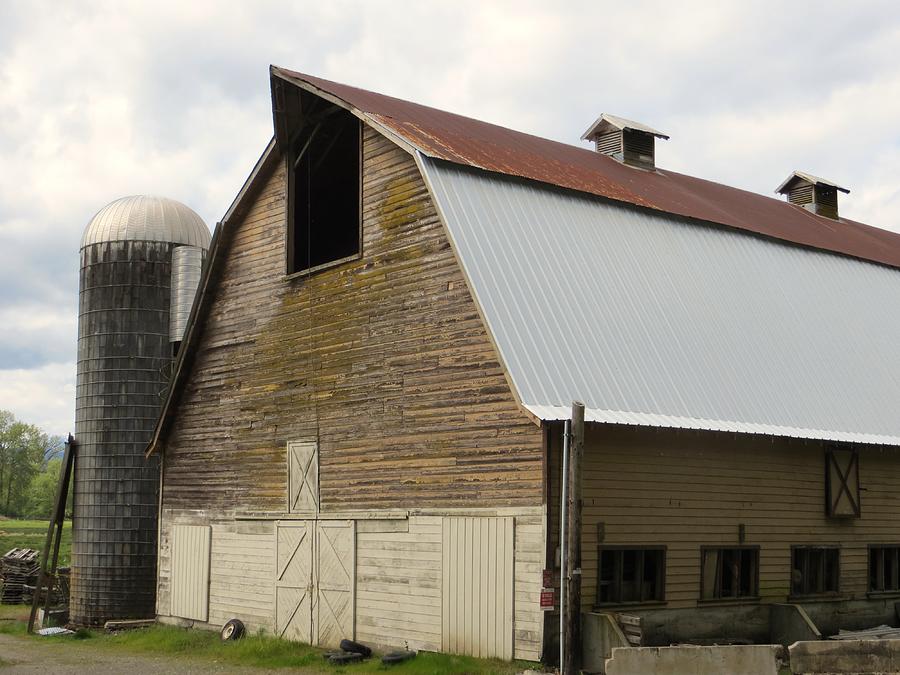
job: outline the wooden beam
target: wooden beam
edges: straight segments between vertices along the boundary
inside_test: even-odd
[[[582,532],[582,473],[585,431],[584,426],[585,404],[575,401],[572,410],[570,452],[566,479],[568,483],[567,500],[566,553],[567,562],[566,582],[566,613],[564,625],[565,641],[566,646],[561,667],[561,675],[573,675],[580,672],[581,652],[581,554]]]

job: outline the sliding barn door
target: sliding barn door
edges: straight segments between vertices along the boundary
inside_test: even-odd
[[[298,521],[289,523],[279,523],[276,528],[276,580],[275,584],[276,624],[276,632],[279,637],[311,644],[313,640],[314,574],[313,559],[315,530],[313,521]]]
[[[336,648],[343,638],[354,639],[355,635],[354,615],[355,599],[355,529],[353,521],[318,521],[317,526],[317,571],[316,623],[317,645]]]
[[[449,517],[443,519],[442,531],[443,619],[442,649],[446,652],[476,656],[511,659],[513,655],[514,521],[513,517]]]

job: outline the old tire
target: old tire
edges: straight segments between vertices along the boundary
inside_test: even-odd
[[[245,630],[244,624],[238,619],[232,619],[225,623],[220,632],[220,637],[222,641],[232,641],[241,639],[244,636]]]
[[[340,665],[358,662],[363,660],[362,654],[351,652],[345,652],[341,654],[334,654],[329,657],[328,661],[333,664]]]
[[[362,656],[367,658],[371,656],[372,652],[372,649],[360,643],[347,639],[342,639],[340,642],[340,649],[346,652],[351,652],[361,654]]]
[[[382,663],[387,665],[396,664],[409,660],[416,656],[416,652],[408,651],[399,651],[395,652],[392,652],[382,657]]]

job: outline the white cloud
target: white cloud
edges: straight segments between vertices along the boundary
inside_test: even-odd
[[[21,421],[36,425],[47,433],[64,436],[74,430],[75,368],[75,362],[48,363],[34,369],[16,369],[0,370],[0,409],[9,410]]]
[[[212,0],[139,2],[5,0],[0,21],[0,320],[11,323],[0,332],[0,374],[24,386],[33,374],[36,397],[45,396],[50,411],[62,390],[38,385],[50,367],[57,383],[73,381],[77,305],[78,241],[91,214],[116,197],[137,193],[165,194],[194,207],[211,225],[223,214],[272,132],[267,66],[274,63],[576,144],[585,127],[603,111],[640,119],[673,135],[660,149],[660,165],[767,194],[795,167],[832,178],[852,188],[841,207],[848,216],[900,231],[900,61],[900,6],[888,0],[859,3],[733,3],[638,1],[626,3],[459,0],[421,3],[268,0],[224,5]]]

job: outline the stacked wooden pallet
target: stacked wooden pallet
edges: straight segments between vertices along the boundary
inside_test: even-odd
[[[39,571],[39,552],[32,549],[13,548],[0,561],[0,578],[2,578],[2,590],[0,590],[0,604],[21,604],[23,600],[23,593],[25,584],[34,585]]]
[[[634,647],[641,646],[642,638],[642,622],[639,616],[618,613],[615,615],[617,621],[629,644]]]

